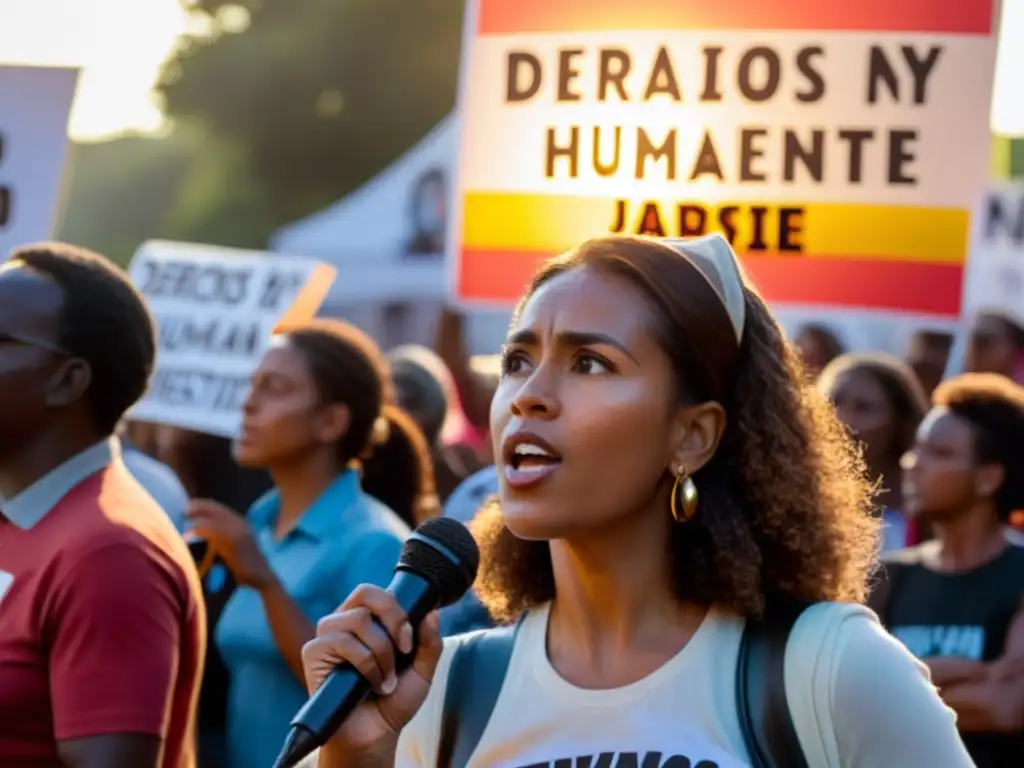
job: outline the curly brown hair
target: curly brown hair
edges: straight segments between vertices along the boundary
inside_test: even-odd
[[[737,350],[735,334],[709,279],[690,261],[671,248],[647,238],[607,237],[589,241],[574,251],[546,262],[535,276],[519,308],[544,284],[570,270],[593,269],[627,280],[645,296],[652,320],[651,333],[673,364],[682,401],[718,400],[726,410],[728,423],[714,458],[694,476],[701,497],[695,517],[673,528],[674,591],[680,601],[719,606],[743,616],[760,616],[767,597],[781,596],[807,602],[830,601],[863,602],[878,559],[879,522],[871,515],[873,490],[858,451],[829,404],[807,381],[800,361],[762,299],[750,287],[744,288],[746,317],[742,343]],[[476,590],[496,620],[507,621],[555,596],[555,587],[548,543],[518,539],[504,526],[498,501],[492,498],[472,525],[483,555]]]

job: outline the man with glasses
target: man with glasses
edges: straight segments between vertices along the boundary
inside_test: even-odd
[[[192,765],[193,715],[202,670],[205,630],[199,581],[187,550],[170,521],[124,467],[114,432],[127,409],[145,393],[155,354],[154,326],[142,299],[120,271],[97,254],[62,244],[40,244],[16,250],[0,268],[0,765],[81,768],[175,768]]]

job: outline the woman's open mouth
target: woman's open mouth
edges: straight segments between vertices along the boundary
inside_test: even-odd
[[[548,445],[543,440],[522,434],[507,441],[504,453],[504,475],[507,483],[513,488],[522,489],[534,487],[550,477],[562,462],[561,457]]]

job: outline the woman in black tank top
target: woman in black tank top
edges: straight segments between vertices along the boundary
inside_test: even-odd
[[[945,702],[956,711],[964,742],[979,768],[1005,768],[1024,765],[1024,549],[1008,540],[1005,524],[1012,511],[1024,508],[1024,389],[997,374],[964,375],[937,388],[932,409],[920,426],[914,447],[903,460],[903,492],[906,509],[932,523],[938,538],[921,546],[896,552],[886,558],[887,579],[875,594],[875,605],[888,629],[928,666]]]

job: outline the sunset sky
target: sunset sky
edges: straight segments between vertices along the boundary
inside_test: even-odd
[[[186,29],[186,18],[177,0],[0,0],[0,62],[77,65],[83,68],[70,128],[72,137],[82,140],[102,139],[126,130],[158,130],[162,123],[161,113],[149,93],[159,66],[173,48],[178,35]],[[992,126],[997,132],[1024,135],[1024,79],[1011,85],[1010,72],[1024,73],[1024,0],[1006,0]]]

